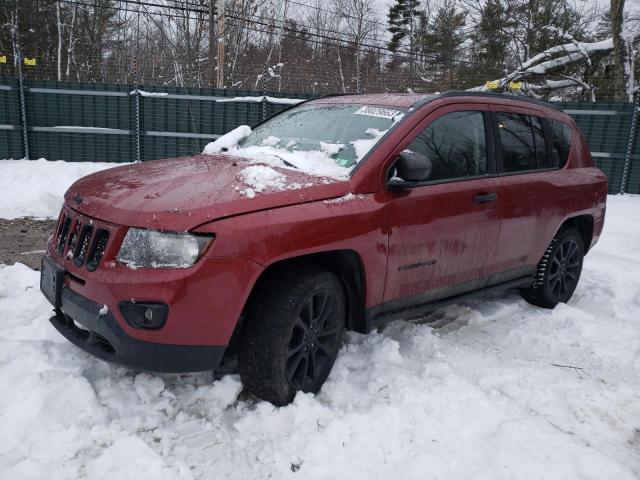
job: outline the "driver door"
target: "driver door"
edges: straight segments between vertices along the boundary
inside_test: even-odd
[[[387,274],[384,297],[385,305],[383,311],[393,310],[459,294],[484,286],[491,271],[491,264],[500,229],[500,200],[497,196],[499,181],[494,175],[495,165],[488,105],[479,104],[454,104],[437,110],[426,117],[411,134],[415,135],[406,149],[426,156],[431,160],[432,170],[427,180],[412,186],[391,187],[388,215],[390,229]]]

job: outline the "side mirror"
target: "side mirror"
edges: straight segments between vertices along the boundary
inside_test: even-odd
[[[398,177],[405,182],[420,182],[428,180],[432,171],[432,162],[426,155],[410,150],[403,150],[399,155],[395,167],[397,170]]]

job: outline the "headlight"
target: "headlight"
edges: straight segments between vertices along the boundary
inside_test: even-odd
[[[185,233],[172,233],[136,228],[130,228],[127,233],[117,256],[116,260],[132,268],[148,267],[153,268],[186,268],[194,264],[202,255],[213,239],[211,235],[197,235]]]

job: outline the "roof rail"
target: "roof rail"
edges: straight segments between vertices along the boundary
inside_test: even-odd
[[[363,95],[360,93],[348,93],[344,92],[346,93],[329,93],[323,94],[318,97],[310,99],[309,100],[321,99],[326,98],[336,97],[345,96],[354,96]]]
[[[446,91],[439,95],[440,98],[445,97],[475,97],[498,98],[523,102],[554,109],[562,111],[561,107],[552,103],[541,100],[531,98],[517,95],[508,94],[493,92],[463,91],[451,90],[453,91]]]

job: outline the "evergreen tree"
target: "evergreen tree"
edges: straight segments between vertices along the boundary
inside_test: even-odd
[[[414,44],[413,39],[416,22],[420,17],[421,13],[419,0],[395,0],[395,3],[389,8],[388,19],[388,31],[393,35],[389,42],[388,46],[391,51],[396,52],[400,46],[404,44],[403,42],[408,41],[411,50]]]
[[[507,33],[508,21],[505,8],[501,0],[487,0],[480,10],[480,17],[471,34],[472,44],[472,55],[473,69],[480,75],[488,80],[500,77],[504,75],[507,62],[509,37]]]
[[[436,64],[442,73],[443,79],[449,81],[449,87],[453,88],[453,73],[455,69],[455,62],[458,58],[461,52],[461,48],[465,37],[463,30],[466,22],[466,14],[461,11],[457,11],[453,3],[448,2],[438,8],[433,20],[430,24],[428,30],[422,34],[421,40],[421,47],[430,54]]]

